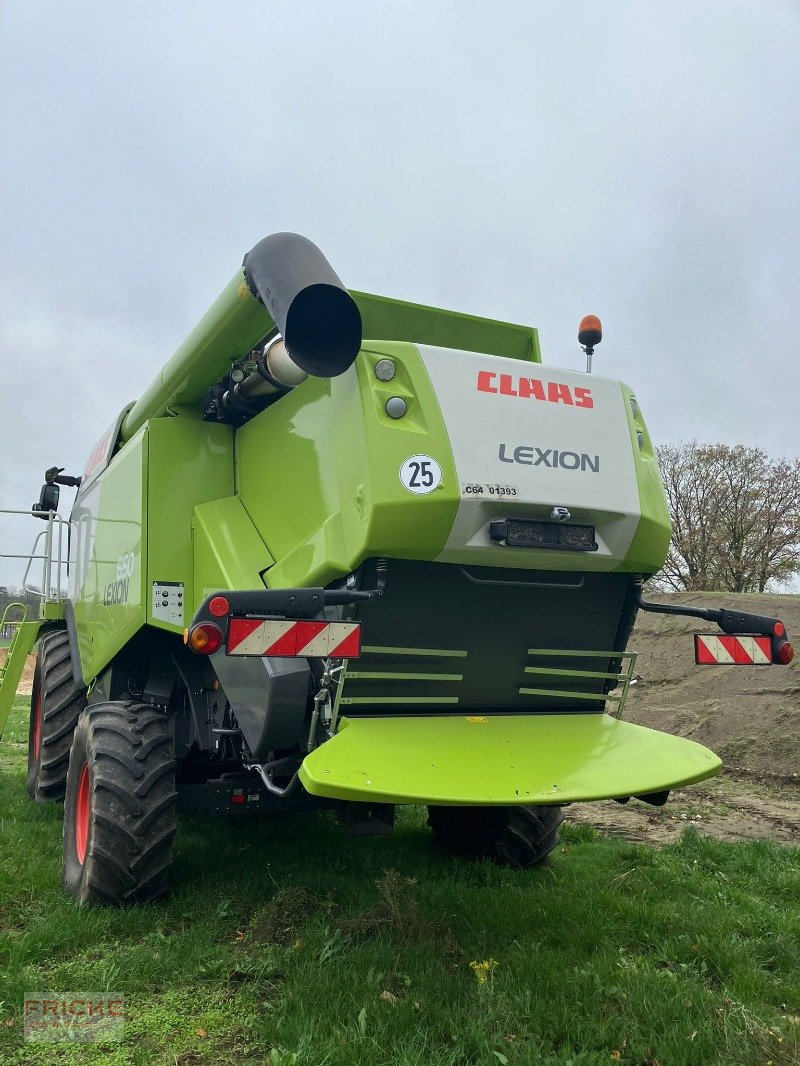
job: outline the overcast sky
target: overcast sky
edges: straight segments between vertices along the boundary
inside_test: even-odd
[[[545,363],[583,367],[574,334],[582,314],[600,314],[606,333],[594,369],[634,385],[654,439],[760,444],[773,456],[800,454],[800,3],[796,0],[595,0],[559,3],[309,0],[221,3],[0,0],[0,122],[2,157],[0,220],[0,411],[4,462],[0,471],[0,507],[29,507],[50,464],[79,474],[92,444],[124,404],[137,397],[263,235],[294,229],[318,243],[349,287],[538,326]],[[25,547],[36,531],[26,519],[14,543]]]

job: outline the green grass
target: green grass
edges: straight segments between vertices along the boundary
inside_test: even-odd
[[[149,908],[77,910],[61,893],[59,882],[61,820],[58,808],[32,804],[24,794],[24,742],[27,730],[24,700],[18,700],[0,754],[0,1062],[7,1064],[95,1063],[194,1066],[227,1064],[409,1066],[524,1064],[666,1066],[798,1063],[799,956],[800,852],[762,842],[734,846],[708,842],[688,830],[679,844],[656,850],[599,837],[586,828],[565,828],[565,843],[545,870],[521,872],[448,858],[434,848],[419,810],[403,810],[393,838],[349,839],[327,815],[295,816],[245,827],[198,819],[182,821],[177,838],[173,896]],[[121,991],[126,997],[126,1040],[115,1047],[22,1044],[20,1010],[25,992]],[[471,963],[486,963],[483,983]]]

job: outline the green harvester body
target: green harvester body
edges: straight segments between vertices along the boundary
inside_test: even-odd
[[[636,658],[626,651],[642,581],[659,570],[666,556],[671,529],[656,456],[638,404],[628,386],[611,379],[542,365],[536,330],[342,289],[362,323],[348,366],[310,375],[293,388],[272,381],[258,401],[234,403],[237,382],[252,379],[258,358],[280,330],[290,357],[305,346],[326,359],[327,304],[298,309],[299,299],[324,283],[295,284],[300,297],[276,311],[247,259],[230,284],[140,399],[124,410],[93,451],[70,517],[69,595],[65,602],[22,628],[14,665],[40,631],[67,626],[75,685],[96,701],[136,701],[168,717],[173,737],[178,810],[223,814],[334,807],[356,828],[395,803],[469,807],[564,804],[605,798],[652,797],[715,774],[721,762],[701,745],[625,722],[621,714]],[[229,655],[225,644],[211,655],[195,654],[186,642],[213,597],[311,589],[337,593],[311,618],[360,624],[361,653],[358,657]],[[253,624],[281,613],[267,606],[240,612]],[[302,255],[289,243],[289,273],[302,273]],[[0,728],[12,696],[0,687]],[[220,619],[224,641],[235,610]]]

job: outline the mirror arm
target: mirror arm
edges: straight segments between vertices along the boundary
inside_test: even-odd
[[[56,484],[76,488],[80,486],[82,478],[63,474],[64,468],[60,468],[55,466],[48,469],[45,473],[45,480],[46,484]]]

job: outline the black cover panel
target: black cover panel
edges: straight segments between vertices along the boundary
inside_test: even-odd
[[[466,710],[598,712],[604,708],[603,693],[615,685],[603,679],[568,679],[524,673],[526,665],[607,672],[618,671],[620,659],[528,656],[528,649],[623,651],[635,610],[629,591],[630,574],[546,572],[390,560],[385,595],[358,606],[355,616],[363,623],[363,646],[467,651],[466,658],[367,653],[349,664],[349,672],[463,674],[462,681],[447,681],[347,678],[342,709],[345,715],[400,713],[462,713]],[[349,704],[349,698],[420,696],[458,696],[458,703]],[[519,695],[520,687],[597,692],[598,701]]]
[[[223,650],[212,656],[211,662],[252,755],[256,759],[263,760],[274,750],[292,748],[301,738],[308,703],[310,671],[307,660],[299,658],[228,657]]]

